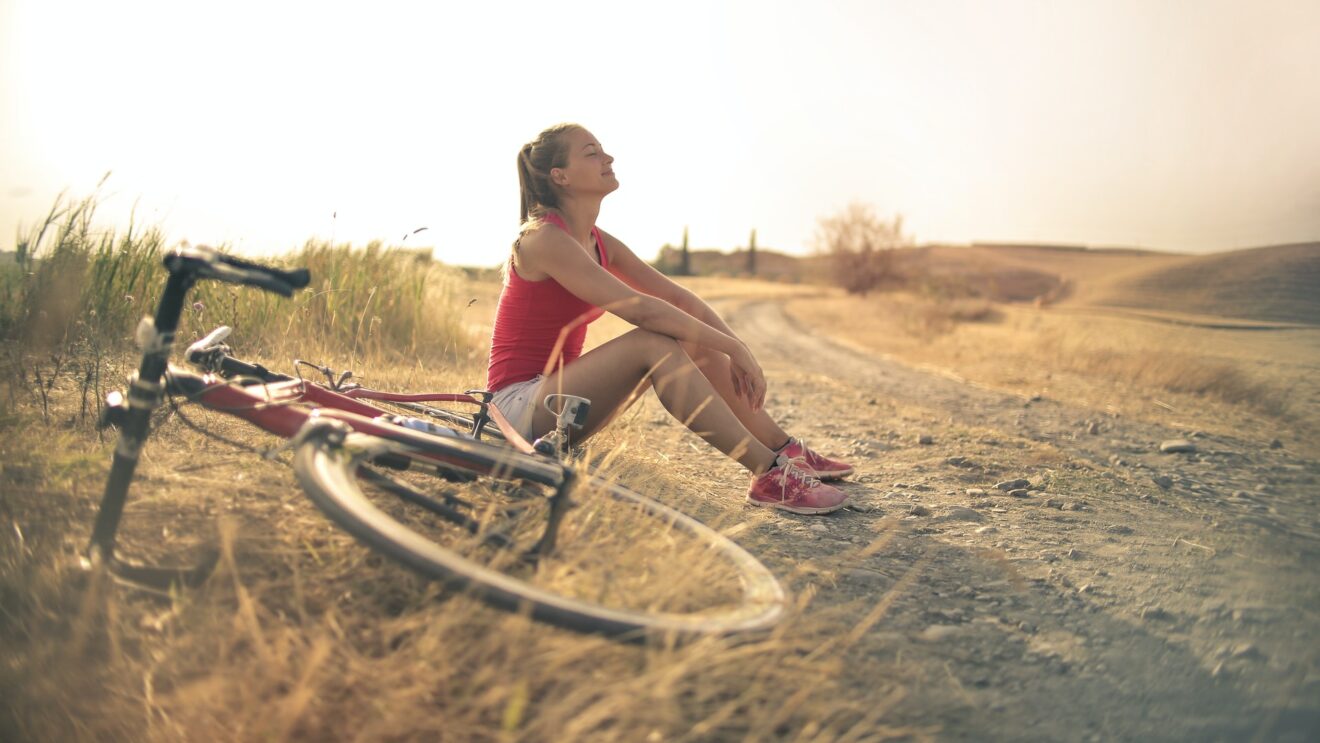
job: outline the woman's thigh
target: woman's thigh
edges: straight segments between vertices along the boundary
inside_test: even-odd
[[[591,401],[587,422],[576,438],[581,441],[596,432],[651,386],[651,371],[673,357],[684,352],[672,338],[641,329],[634,329],[588,352],[545,379],[535,396],[535,413],[532,426],[534,436],[541,436],[553,428],[556,417],[542,406],[545,395],[558,393],[576,395]]]

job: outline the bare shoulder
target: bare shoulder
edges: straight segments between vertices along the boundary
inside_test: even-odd
[[[549,224],[541,224],[521,236],[516,243],[514,253],[514,262],[520,276],[531,281],[537,281],[547,278],[549,274],[541,268],[563,251],[573,249],[580,250],[574,241],[563,231]]]

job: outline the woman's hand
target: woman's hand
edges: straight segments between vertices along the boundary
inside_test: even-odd
[[[732,382],[736,393],[747,401],[752,410],[756,411],[760,410],[764,402],[766,391],[766,384],[764,375],[759,365],[745,344],[739,343],[737,350],[730,355],[731,365],[730,370]]]

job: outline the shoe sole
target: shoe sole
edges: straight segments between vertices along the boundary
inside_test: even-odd
[[[749,496],[745,498],[747,503],[758,506],[774,508],[797,514],[806,515],[817,515],[829,513],[842,509],[847,505],[848,501],[847,499],[834,506],[812,508],[814,507],[801,507],[788,505],[784,503],[760,501],[754,499]]]

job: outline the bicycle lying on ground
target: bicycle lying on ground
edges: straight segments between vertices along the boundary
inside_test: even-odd
[[[571,629],[639,638],[656,632],[684,636],[761,631],[776,624],[786,601],[778,581],[762,564],[727,537],[679,511],[633,491],[566,458],[572,428],[585,419],[586,399],[561,396],[557,430],[536,445],[526,442],[490,402],[489,392],[415,395],[368,390],[323,367],[296,361],[294,369],[315,368],[327,377],[323,385],[231,357],[220,330],[189,347],[187,360],[213,373],[197,374],[167,364],[187,292],[200,280],[216,280],[255,287],[288,297],[311,280],[305,270],[284,271],[241,260],[203,247],[181,247],[164,257],[169,276],[154,318],[144,318],[136,334],[144,355],[126,394],[110,393],[102,420],[121,432],[87,552],[88,566],[103,565],[121,580],[159,590],[200,584],[210,574],[214,560],[187,569],[140,565],[117,555],[116,537],[152,412],[170,398],[236,417],[289,440],[296,476],[303,490],[329,518],[369,547],[423,575],[466,590],[492,605]],[[433,406],[440,401],[475,406],[471,415]],[[401,405],[406,414],[377,406]]]

